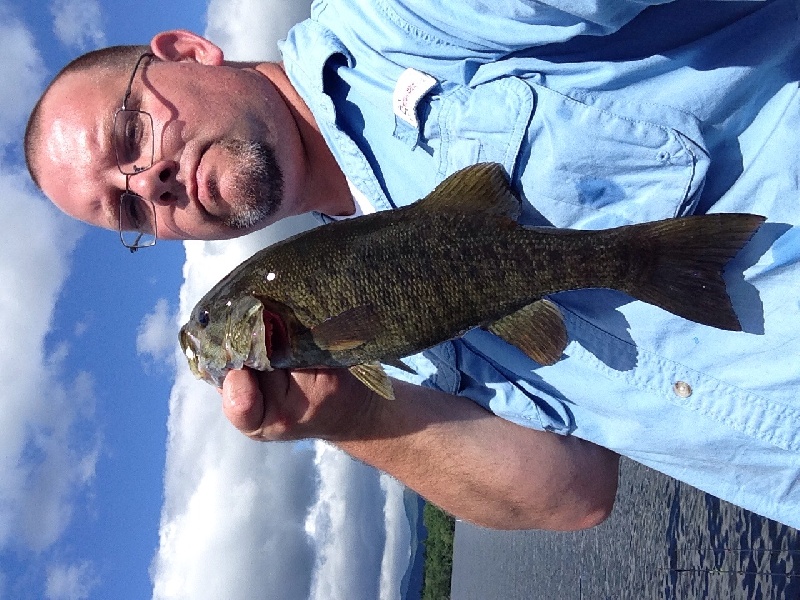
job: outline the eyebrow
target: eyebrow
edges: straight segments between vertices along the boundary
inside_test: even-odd
[[[115,202],[98,200],[97,202],[102,205],[102,212],[104,213],[109,229],[116,230],[118,229],[119,221],[119,201]]]
[[[114,115],[119,106],[105,114],[100,121],[96,139],[99,149],[99,155],[110,162],[116,167],[116,159],[112,142]],[[119,219],[119,197],[122,192],[111,194],[109,198],[105,200],[101,197],[93,201],[92,204],[99,207],[101,212],[105,215],[109,228],[114,230],[118,229]],[[102,168],[103,159],[97,168]]]
[[[105,113],[101,119],[97,131],[96,138],[101,155],[106,155],[111,156],[113,153],[112,140],[114,119],[114,115],[119,107],[115,107],[110,111]]]

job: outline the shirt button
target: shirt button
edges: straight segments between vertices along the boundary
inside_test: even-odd
[[[673,386],[673,390],[676,395],[682,398],[687,398],[692,395],[692,390],[691,386],[687,383],[683,381],[677,381]]]

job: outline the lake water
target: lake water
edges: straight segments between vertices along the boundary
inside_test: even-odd
[[[451,600],[645,600],[649,599],[680,600],[708,599],[717,600],[800,600],[800,532],[727,503],[631,461],[623,459],[616,506],[611,517],[600,526],[587,531],[566,533],[537,531],[503,532],[481,529],[459,521],[456,526]]]

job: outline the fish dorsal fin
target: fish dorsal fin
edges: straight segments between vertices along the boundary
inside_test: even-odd
[[[540,300],[530,304],[515,312],[491,324],[487,329],[521,350],[532,359],[542,365],[551,365],[559,360],[567,344],[567,333],[561,312],[555,304],[548,300]]]
[[[379,363],[368,363],[350,366],[349,370],[352,374],[371,390],[383,397],[389,400],[394,400],[393,388],[390,380]]]
[[[520,203],[511,188],[504,167],[498,163],[480,163],[457,171],[445,179],[427,196],[416,203],[419,208],[428,211],[444,211],[477,213],[507,217],[516,221],[520,211]]]
[[[354,349],[375,338],[380,329],[380,322],[372,306],[364,305],[348,309],[335,316],[331,317],[311,328],[312,337],[319,348],[332,351],[344,351]]]

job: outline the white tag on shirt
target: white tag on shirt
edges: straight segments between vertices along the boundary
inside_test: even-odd
[[[413,127],[417,128],[418,124],[416,108],[420,100],[437,82],[434,78],[427,74],[408,67],[398,78],[393,95],[393,108],[395,115]]]

